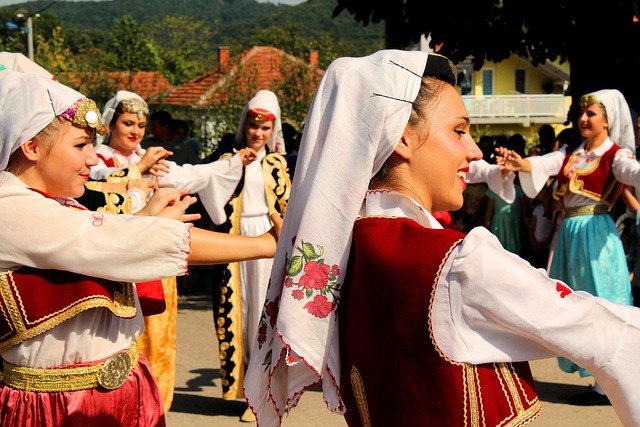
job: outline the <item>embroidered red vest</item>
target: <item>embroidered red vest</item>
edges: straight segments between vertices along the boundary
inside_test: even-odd
[[[439,350],[434,340],[431,327],[431,307],[440,270],[448,256],[465,236],[457,231],[426,229],[410,219],[372,218],[359,219],[355,224],[351,255],[340,303],[341,396],[346,407],[345,418],[349,426],[488,426],[518,426],[526,424],[538,415],[541,410],[528,362],[474,365],[451,361]]]
[[[564,196],[567,191],[604,203],[611,207],[617,200],[624,190],[624,185],[617,181],[612,172],[612,164],[616,153],[621,147],[615,144],[611,148],[600,157],[596,158],[590,167],[585,169],[574,169],[572,172],[571,168],[577,160],[578,156],[571,154],[566,155],[562,166],[561,171],[558,175],[558,184],[557,188],[554,192],[554,196]]]
[[[131,283],[117,282],[84,276],[79,274],[56,270],[41,270],[28,267],[20,267],[0,274],[0,352],[49,330],[83,311],[98,307],[104,307],[120,318],[132,318],[136,316],[135,292]]]

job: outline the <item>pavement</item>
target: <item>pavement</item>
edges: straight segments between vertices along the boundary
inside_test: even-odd
[[[166,417],[168,427],[254,427],[256,423],[243,423],[238,420],[246,408],[245,401],[226,401],[222,399],[216,337],[214,333],[210,288],[203,291],[180,296],[178,304],[176,374],[175,392],[172,407]],[[576,374],[567,374],[559,370],[555,358],[530,362],[542,406],[542,414],[529,425],[533,427],[617,427],[622,425],[611,406],[579,407],[565,404],[568,397],[581,392],[592,382],[593,378],[581,378]],[[284,427],[343,427],[347,425],[342,416],[329,412],[322,398],[322,393],[319,388],[304,392],[299,404],[283,421]]]

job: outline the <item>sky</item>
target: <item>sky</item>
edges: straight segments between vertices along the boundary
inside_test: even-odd
[[[259,2],[266,2],[268,1],[272,3],[278,4],[295,5],[303,2],[307,0],[256,0]],[[26,2],[26,0],[0,0],[0,6],[4,6]],[[101,0],[65,0],[68,1],[103,1]]]

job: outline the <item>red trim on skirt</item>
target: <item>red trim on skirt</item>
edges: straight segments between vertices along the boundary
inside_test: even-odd
[[[140,354],[139,362],[129,375],[124,385],[115,390],[109,391],[99,387],[95,389],[69,392],[39,393],[13,389],[0,382],[0,427],[16,426],[45,427],[58,426],[84,426],[91,425],[103,427],[166,426],[163,406],[159,391],[146,359]],[[86,362],[68,367],[87,366]]]

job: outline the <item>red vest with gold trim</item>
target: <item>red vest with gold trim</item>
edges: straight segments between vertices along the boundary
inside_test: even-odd
[[[431,307],[440,270],[449,255],[465,236],[457,231],[428,229],[407,218],[396,219],[371,217],[358,220],[354,227],[352,250],[340,304],[341,396],[346,407],[345,418],[349,426],[461,426],[518,426],[526,424],[538,415],[541,409],[528,363],[499,363],[476,365],[455,362],[447,358],[438,348],[433,338],[431,327]]]
[[[624,185],[617,181],[612,172],[612,164],[616,153],[621,147],[615,144],[601,156],[597,158],[585,168],[581,169],[574,168],[574,165],[578,159],[578,156],[571,154],[566,155],[560,172],[558,175],[558,185],[553,194],[557,196],[563,196],[569,191],[596,201],[605,203],[609,206],[613,205],[622,193],[624,189]]]
[[[23,267],[0,274],[0,352],[43,333],[82,312],[91,308],[104,307],[108,309],[115,315],[122,318],[132,318],[136,316],[135,291],[132,284],[95,278],[58,270],[41,270],[28,267]]]

